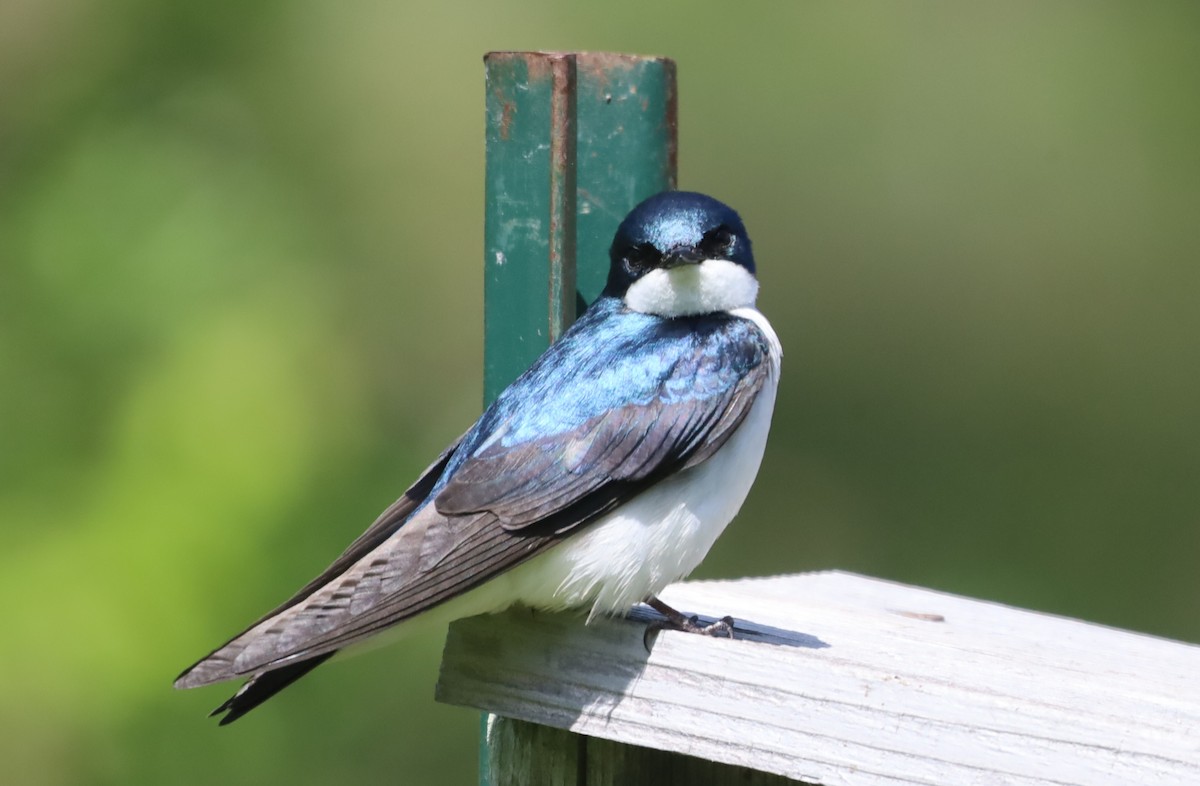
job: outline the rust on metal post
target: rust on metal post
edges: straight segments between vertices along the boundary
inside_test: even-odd
[[[549,277],[548,330],[551,342],[556,340],[575,319],[576,303],[576,61],[574,56],[564,55],[551,58],[552,83],[551,98],[549,213]]]

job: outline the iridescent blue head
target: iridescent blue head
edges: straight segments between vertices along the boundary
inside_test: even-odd
[[[663,192],[647,199],[634,208],[619,226],[610,249],[610,269],[605,294],[623,298],[631,309],[669,317],[707,313],[752,305],[757,292],[756,269],[749,238],[739,215],[724,203],[703,194],[691,192]]]

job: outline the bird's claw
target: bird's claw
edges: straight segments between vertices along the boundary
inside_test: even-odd
[[[703,635],[733,639],[735,633],[734,620],[731,616],[727,616],[707,625],[700,623],[698,616],[693,615],[676,619],[667,618],[648,624],[643,634],[643,646],[649,652],[651,648],[650,643],[652,636],[662,630],[670,630]]]

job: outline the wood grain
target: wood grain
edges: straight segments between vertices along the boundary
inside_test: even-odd
[[[656,615],[642,606],[631,619],[583,624],[581,617],[518,611],[457,621],[450,628],[438,690],[438,699],[589,736],[682,754],[819,784],[1139,784],[1200,784],[1200,647],[854,575],[837,572],[724,582],[674,584],[661,597],[676,608],[712,618],[731,613],[738,621],[739,638],[731,641],[671,632],[658,633],[649,653],[641,645],[645,622]]]

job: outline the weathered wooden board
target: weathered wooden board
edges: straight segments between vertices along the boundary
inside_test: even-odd
[[[609,620],[585,626],[578,616],[538,614],[524,610],[458,621],[450,628],[438,690],[440,700],[600,738],[664,750],[821,784],[1105,784],[1200,784],[1200,647],[844,573],[823,573],[772,578],[673,585],[661,597],[678,608],[706,616],[734,615],[742,632],[734,642],[671,632],[659,633],[648,653],[641,643],[649,609],[639,609],[634,620]]]

